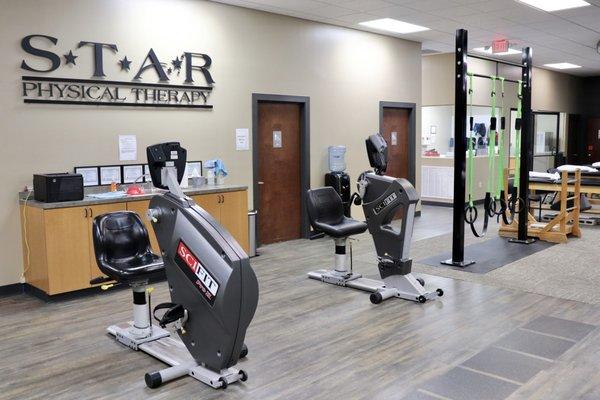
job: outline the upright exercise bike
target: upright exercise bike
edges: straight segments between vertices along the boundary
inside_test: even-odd
[[[187,375],[215,388],[226,388],[228,384],[247,379],[247,373],[232,367],[248,353],[243,340],[256,309],[258,300],[258,284],[247,255],[231,235],[211,216],[190,198],[184,195],[179,185],[185,169],[186,151],[176,142],[152,145],[146,149],[153,185],[170,191],[152,198],[148,212],[161,249],[162,257],[152,253],[146,228],[138,215],[131,212],[114,212],[96,217],[93,224],[93,234],[95,253],[99,269],[108,276],[91,280],[95,284],[111,280],[130,285],[133,291],[134,321],[109,326],[107,330],[120,343],[135,350],[140,350],[172,366],[159,371],[146,374],[145,379],[148,387],[155,388],[168,381]],[[148,282],[166,272],[171,302],[157,305],[152,314]],[[172,337],[165,327],[174,324],[180,339]],[[158,327],[151,322],[151,314],[160,322]]]
[[[380,133],[371,136],[365,141],[370,165],[375,171],[362,172],[358,180],[358,203],[362,203],[366,223],[343,216],[342,200],[335,191],[327,187],[308,190],[308,211],[312,226],[335,239],[336,249],[334,270],[321,270],[310,272],[308,277],[328,283],[371,292],[370,299],[372,303],[377,304],[392,297],[396,297],[422,303],[443,295],[443,290],[427,291],[424,286],[424,280],[415,278],[411,273],[412,261],[409,257],[415,211],[419,198],[417,191],[406,179],[392,177],[384,175],[387,167],[387,145]],[[361,233],[368,229],[372,236],[376,249],[379,273],[383,281],[364,278],[347,267],[346,243],[349,236]],[[402,226],[398,229],[390,224],[400,208],[402,212]]]

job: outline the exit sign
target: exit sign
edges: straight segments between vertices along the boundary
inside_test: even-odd
[[[505,39],[501,40],[494,40],[492,43],[492,53],[496,54],[497,53],[503,53],[508,52],[509,48],[509,41]]]

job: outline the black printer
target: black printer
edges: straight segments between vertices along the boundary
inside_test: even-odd
[[[34,200],[42,202],[58,202],[83,200],[84,196],[83,183],[83,178],[81,174],[67,173],[53,173],[49,174],[33,174]]]

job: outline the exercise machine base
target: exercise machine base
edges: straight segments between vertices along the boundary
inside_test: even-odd
[[[443,265],[458,267],[464,268],[465,267],[472,265],[476,263],[474,260],[454,261],[451,259],[450,259],[439,262]]]
[[[376,304],[393,297],[423,303],[428,300],[434,299],[443,295],[443,291],[441,289],[431,292],[424,289],[422,281],[420,282],[411,274],[391,276],[387,279],[393,279],[394,287],[389,287],[382,281],[367,278],[363,278],[360,274],[350,273],[344,275],[334,270],[326,270],[322,269],[308,273],[309,278],[336,285],[361,290],[372,293],[370,297],[371,302]]]
[[[247,375],[244,371],[233,368],[229,368],[216,372],[198,364],[193,358],[181,340],[171,337],[170,332],[155,325],[152,325],[151,335],[145,338],[139,338],[129,332],[134,322],[129,322],[110,326],[106,329],[120,343],[134,350],[140,350],[171,366],[164,369],[146,374],[145,379],[147,386],[151,388],[156,388],[165,383],[186,375],[190,376],[214,388],[225,388],[230,384],[247,379]]]

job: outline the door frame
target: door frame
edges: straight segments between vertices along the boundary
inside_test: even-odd
[[[408,164],[409,162],[408,171],[408,179],[411,184],[416,187],[416,112],[416,103],[381,101],[379,103],[379,132],[381,133],[383,129],[383,114],[385,108],[404,109],[409,110],[409,120],[408,143],[409,151]]]
[[[259,145],[259,136],[258,132],[259,128],[258,113],[259,104],[267,102],[286,103],[300,104],[300,166],[301,174],[300,183],[301,211],[301,238],[309,238],[310,234],[310,224],[306,207],[306,191],[310,189],[310,97],[306,96],[279,95],[273,94],[252,93],[252,134],[253,198],[254,208],[257,209],[260,204],[259,177],[259,159],[258,155]],[[260,244],[259,231],[257,224],[256,235],[257,248]],[[259,212],[258,219],[262,218]]]

